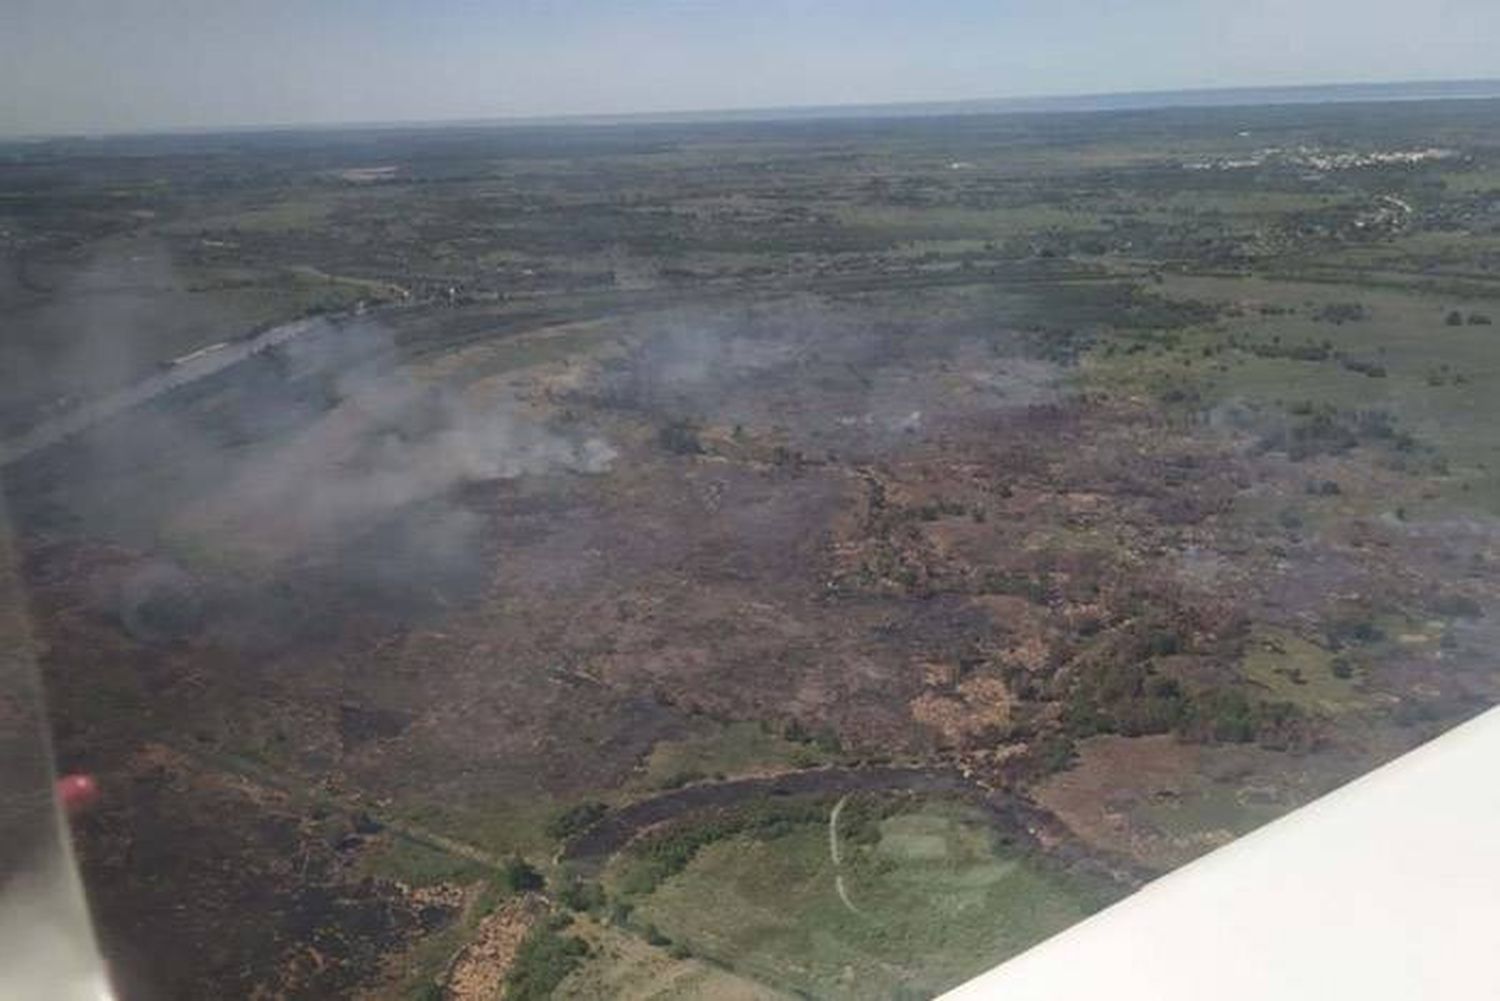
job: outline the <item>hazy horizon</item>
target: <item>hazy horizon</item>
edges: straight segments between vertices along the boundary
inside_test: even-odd
[[[904,100],[872,103],[759,105],[609,112],[318,121],[265,121],[0,133],[0,141],[40,141],[75,138],[125,138],[133,136],[200,135],[292,131],[428,128],[483,126],[504,127],[635,124],[703,123],[923,116],[949,114],[1013,114],[1140,110],[1185,107],[1232,107],[1289,104],[1398,102],[1416,100],[1500,99],[1500,77],[1465,80],[1455,79],[1321,82],[1235,87],[1215,87],[1007,96],[986,96],[939,101]]]
[[[82,0],[19,0],[0,39],[0,84],[12,98],[0,113],[0,134],[18,135],[621,115],[1000,100],[1209,89],[1481,80],[1497,75],[1494,43],[1500,39],[1500,6],[1481,0],[1440,0],[1422,7],[1403,0],[1144,0],[1125,10],[1104,0],[1055,0],[1051,2],[943,0],[920,7],[891,0],[747,3],[724,0],[647,0],[626,6],[593,0],[495,2],[383,0],[368,3],[223,0],[141,0],[108,6]]]

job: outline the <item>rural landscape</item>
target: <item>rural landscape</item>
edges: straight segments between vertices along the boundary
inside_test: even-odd
[[[0,476],[62,769],[97,775],[103,800],[73,831],[102,940],[126,998],[600,999],[927,999],[1500,701],[1500,250],[1500,102],[1478,99],[786,119],[269,130],[0,142]]]

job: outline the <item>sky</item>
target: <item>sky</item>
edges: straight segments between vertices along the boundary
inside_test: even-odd
[[[1192,88],[1500,77],[1500,0],[734,0],[35,0],[0,2],[0,135],[171,128],[627,113],[1046,96]]]

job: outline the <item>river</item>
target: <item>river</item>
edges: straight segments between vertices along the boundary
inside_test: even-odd
[[[227,342],[214,348],[183,356],[181,360],[122,389],[85,403],[66,413],[44,421],[0,444],[0,467],[7,466],[61,442],[98,424],[173,390],[224,370],[260,352],[305,335],[327,324],[327,318],[316,317],[296,320],[241,339]]]

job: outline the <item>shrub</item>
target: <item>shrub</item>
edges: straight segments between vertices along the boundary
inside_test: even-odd
[[[813,737],[813,743],[818,749],[827,754],[836,755],[842,751],[842,743],[836,731],[829,727],[821,727]]]
[[[1388,375],[1386,368],[1378,363],[1347,357],[1341,358],[1340,363],[1347,370],[1362,374],[1372,378],[1384,378]]]
[[[1335,649],[1341,649],[1352,644],[1367,644],[1381,642],[1385,637],[1384,631],[1371,619],[1356,616],[1338,619],[1328,624],[1325,629],[1330,645]]]
[[[999,594],[1023,597],[1036,604],[1046,604],[1050,595],[1047,583],[1041,576],[1022,572],[1011,572],[996,570],[985,571],[980,584],[980,593]]]
[[[1148,657],[1169,655],[1181,650],[1182,640],[1175,630],[1157,627],[1139,639],[1139,656],[1113,656],[1083,664],[1069,685],[1061,720],[1069,737],[1080,738],[1099,733],[1116,733],[1133,736],[1170,732],[1177,726],[1182,716],[1186,697],[1177,681],[1155,675]]]
[[[1032,746],[1032,755],[1037,768],[1044,774],[1064,771],[1072,767],[1076,760],[1077,755],[1075,742],[1066,735],[1053,733],[1044,737]]]
[[[546,825],[546,834],[556,840],[564,840],[591,827],[601,819],[607,811],[605,804],[593,800],[572,806],[555,815]]]
[[[572,910],[582,912],[592,911],[603,907],[606,902],[606,896],[603,889],[598,883],[574,879],[564,886],[559,895],[560,902]]]
[[[519,856],[512,856],[504,863],[503,878],[505,883],[510,890],[517,893],[541,890],[546,882],[538,870]]]
[[[1148,654],[1152,656],[1171,656],[1180,652],[1183,644],[1180,635],[1176,630],[1165,627],[1152,628],[1148,636],[1146,647]]]
[[[660,782],[660,788],[668,790],[677,789],[689,784],[701,781],[709,777],[703,771],[693,768],[686,768],[675,771]]]
[[[1170,699],[1180,699],[1184,694],[1180,684],[1176,679],[1167,677],[1154,677],[1147,687],[1148,693],[1157,698]]]
[[[665,425],[658,430],[658,443],[666,450],[675,454],[686,455],[702,454],[704,450],[696,428],[690,422],[678,420]]]
[[[540,923],[529,932],[519,948],[505,981],[507,1001],[540,1001],[551,996],[557,985],[571,973],[588,953],[588,946],[583,940],[573,936],[560,936],[546,923]]]
[[[1367,319],[1369,314],[1365,306],[1358,302],[1340,302],[1323,305],[1313,312],[1312,317],[1316,321],[1327,322],[1337,325],[1347,322],[1357,322]]]
[[[1483,610],[1477,601],[1466,595],[1454,593],[1440,595],[1432,604],[1432,608],[1437,614],[1451,618],[1478,618],[1483,617]]]
[[[1235,688],[1215,688],[1199,693],[1187,703],[1177,725],[1178,734],[1188,739],[1206,742],[1245,743],[1257,741],[1266,746],[1278,747],[1289,745],[1298,735],[1302,721],[1294,705],[1286,702],[1265,702],[1252,699],[1242,690]]]
[[[808,769],[817,767],[822,764],[822,760],[817,752],[807,747],[798,747],[793,750],[789,756],[789,760],[793,767],[799,769]]]

